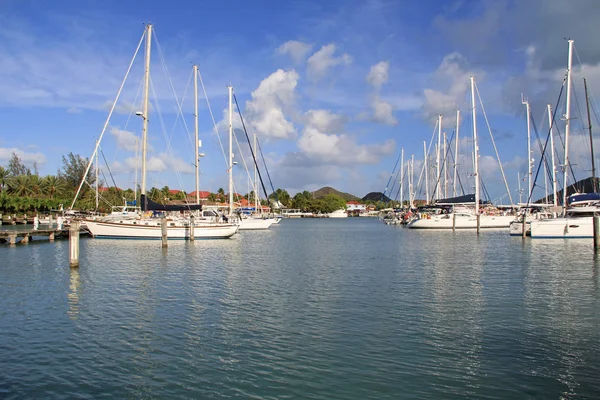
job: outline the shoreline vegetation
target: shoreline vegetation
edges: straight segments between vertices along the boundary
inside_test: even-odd
[[[55,175],[40,176],[36,164],[31,168],[26,166],[15,152],[5,167],[0,165],[0,214],[15,214],[32,216],[67,209],[71,204],[86,170],[89,160],[71,152],[62,156],[62,164]],[[305,191],[299,192],[292,196],[284,189],[279,188],[269,195],[269,202],[261,198],[261,205],[274,208],[290,208],[315,213],[330,213],[336,210],[346,208],[346,201],[360,201],[364,204],[374,206],[378,210],[388,207],[400,206],[398,202],[373,200],[378,196],[371,193],[362,199],[347,193],[340,192],[330,187],[325,187],[313,192]],[[140,197],[132,188],[124,189],[113,186],[107,186],[102,179],[98,183],[99,201],[96,208],[95,171],[92,166],[73,209],[84,211],[110,212],[113,206],[121,206],[126,202],[133,205],[135,199]],[[152,187],[147,193],[148,198],[162,204],[182,204],[195,202],[195,192],[186,193],[182,190],[172,190],[167,185],[162,188]],[[216,193],[205,192],[201,204],[212,205],[226,202],[227,194],[220,187]],[[234,193],[234,200],[242,206],[246,204],[253,204],[255,195],[253,190],[244,195]]]

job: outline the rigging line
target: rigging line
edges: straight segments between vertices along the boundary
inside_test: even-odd
[[[256,163],[256,158],[254,154],[254,151],[250,145],[250,142],[243,118],[237,99],[236,95],[235,94],[233,95],[236,105],[236,107],[238,111],[245,135],[248,141],[252,156],[257,169],[257,172],[267,201],[269,197],[266,191],[266,189],[260,171],[257,164]]]
[[[277,195],[275,191],[274,186],[271,179],[270,175],[262,149],[259,142],[258,137],[257,140],[257,146],[261,156],[267,175],[268,178],[271,186],[272,192],[273,195],[274,193],[277,201],[278,201]]]
[[[184,127],[188,134],[188,137],[190,137],[190,132],[184,117],[183,116],[182,103],[179,102],[172,80],[169,72],[167,66],[166,61],[156,34],[154,31],[154,40],[156,43],[159,55],[159,58],[163,67],[163,71],[166,77],[173,95],[175,102],[177,106],[178,113],[175,120],[173,130],[171,133],[171,139],[174,134],[175,126],[176,126],[180,115]],[[158,104],[158,99],[155,94],[155,100]],[[188,147],[188,151],[190,150]]]
[[[171,144],[171,140],[167,137],[167,133],[164,121],[156,94],[154,85],[152,80],[150,76],[150,85],[154,99],[154,104],[156,108],[159,121],[166,143],[166,149],[168,154],[171,158],[171,160],[175,160],[174,153]],[[178,181],[181,187],[183,187],[183,181],[181,175],[179,171],[176,167],[174,161],[171,161],[172,166]],[[190,203],[188,203],[186,196],[185,202],[189,210]]]
[[[543,152],[542,141],[537,128],[537,123],[536,125],[535,120],[532,115],[531,120],[532,124],[539,148],[540,152],[540,163],[539,167],[541,167],[541,162],[543,162],[545,167],[546,176],[552,181],[552,171],[548,161],[547,157],[544,157]],[[544,122],[547,110],[542,118]],[[534,181],[533,186],[536,186]]]
[[[115,188],[118,190],[118,188],[107,161],[106,159],[103,151],[101,147],[100,150],[100,154],[101,154],[112,181]],[[104,176],[104,173],[103,174]]]
[[[499,155],[497,148],[491,129],[483,103],[478,88],[478,86],[475,82],[475,88],[477,92],[478,99],[481,106],[483,115],[487,125],[488,129],[496,155],[500,169],[505,185],[509,199],[510,203],[513,204],[513,201],[508,184],[501,161]],[[528,159],[529,161],[529,154]]]
[[[390,183],[393,177],[399,162],[401,157],[401,155],[398,155],[396,162],[386,185],[380,201],[382,201],[386,194]]]
[[[396,172],[393,180],[392,181],[392,185],[390,188],[390,199],[392,198],[392,194],[396,185],[396,182],[398,182],[398,177],[401,171],[401,166]]]
[[[105,202],[108,205],[112,207],[114,207],[115,206],[103,196],[101,195],[99,195],[99,200],[101,200]],[[86,181],[86,185],[90,187],[91,189],[95,189],[90,185],[90,183]]]
[[[423,177],[425,170],[425,168],[428,164],[428,159],[427,159],[431,150],[433,143],[438,124],[439,121],[436,118],[436,123],[433,130],[427,153],[424,157],[423,163],[417,184],[414,189],[415,189],[415,193],[422,193],[421,181]],[[425,185],[427,185],[427,182],[425,182]],[[427,202],[430,199],[426,199]]]
[[[82,187],[87,178],[89,172],[94,159],[97,153],[99,145],[108,126],[109,122],[121,93],[136,57],[143,42],[146,35],[146,28],[139,42],[133,57],[129,65],[125,76],[117,93],[115,100],[112,105],[99,138],[97,142],[94,150],[82,179],[69,209],[70,211],[73,207],[80,193]]]
[[[549,142],[552,131],[556,124],[556,113],[558,109],[563,92],[565,86],[564,85],[565,81],[563,79],[563,84],[556,102],[552,116],[552,122],[548,130],[548,134],[546,138],[540,159],[540,163],[537,168],[533,186],[535,186],[541,169],[540,167],[541,163],[544,158],[544,154],[546,154],[546,150]],[[531,203],[531,199],[533,194],[533,190],[531,190],[527,198],[526,206],[529,206]],[[555,192],[558,193],[558,188]],[[563,190],[567,190],[564,187]]]
[[[199,67],[197,69],[198,76],[203,90],[204,96],[206,100],[208,109],[213,123],[213,128],[218,140],[226,165],[228,166],[229,162],[228,158],[225,153],[225,151],[219,132],[218,128],[209,100],[203,80]]]
[[[133,102],[131,106],[130,111],[126,120],[123,130],[126,132],[131,118],[134,112],[133,111],[137,102],[138,97],[141,91],[143,86],[144,80],[143,75],[140,80],[140,83]],[[112,161],[115,162],[117,158],[119,152],[119,148],[117,145],[117,149],[114,156]]]

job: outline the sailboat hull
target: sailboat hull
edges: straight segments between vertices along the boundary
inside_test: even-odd
[[[563,239],[574,238],[593,238],[593,217],[583,217],[581,218],[559,218],[537,221],[533,221],[531,225],[531,237],[534,238]]]
[[[477,220],[475,215],[457,215],[454,222],[452,214],[446,214],[444,215],[435,215],[430,218],[425,218],[417,219],[407,225],[408,228],[415,229],[454,229],[477,229]],[[509,227],[510,223],[514,220],[514,216],[498,216],[482,215],[480,218],[480,229],[504,229]]]
[[[272,218],[261,219],[257,218],[258,219],[250,218],[245,218],[240,221],[240,230],[265,230],[269,228],[272,224],[276,223],[276,219]]]
[[[162,239],[162,230],[160,221],[148,220],[124,221],[114,222],[86,220],[87,228],[95,238],[145,239]],[[239,229],[239,225],[227,224],[208,224],[194,226],[194,239],[214,239],[229,238],[235,234]],[[170,239],[190,239],[190,225],[169,221],[167,223],[167,237]]]

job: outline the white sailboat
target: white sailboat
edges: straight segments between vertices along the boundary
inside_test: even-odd
[[[328,218],[347,218],[348,216],[348,215],[345,209],[339,209],[327,214],[328,216]]]
[[[475,84],[474,77],[470,76],[471,89],[473,128],[474,156],[474,169],[475,191],[474,198],[470,200],[468,204],[463,202],[456,202],[452,204],[440,204],[436,207],[432,207],[430,212],[421,212],[419,216],[407,224],[407,228],[417,229],[506,229],[514,219],[514,216],[508,215],[503,215],[499,212],[492,214],[485,213],[481,214],[479,202],[480,202],[479,161],[476,117],[475,90]],[[478,215],[479,217],[479,227],[478,224]]]
[[[148,119],[148,98],[150,74],[150,60],[152,33],[153,25],[147,25],[144,33],[146,42],[145,61],[143,110],[141,114],[143,121],[142,139],[141,198],[141,211],[135,219],[128,215],[121,218],[103,218],[84,220],[93,237],[108,238],[149,239],[162,239],[162,219],[149,216],[154,212],[166,218],[167,238],[182,239],[190,238],[193,229],[194,238],[229,238],[237,232],[239,226],[232,224],[224,224],[209,222],[195,222],[192,212],[196,210],[201,210],[201,204],[178,206],[157,204],[146,197],[146,170]],[[184,212],[184,216],[178,215],[169,217],[166,213],[171,211]],[[97,143],[95,153],[99,149]]]
[[[600,216],[600,196],[598,193],[584,194],[577,194],[567,197],[568,181],[568,171],[570,166],[569,157],[569,146],[570,118],[571,81],[573,46],[574,41],[569,39],[568,55],[567,78],[566,108],[565,115],[565,135],[564,176],[563,195],[564,215],[560,218],[556,218],[536,221],[532,221],[531,226],[531,238],[593,238],[593,216]]]

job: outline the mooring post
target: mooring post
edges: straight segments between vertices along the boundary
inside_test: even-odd
[[[190,231],[190,238],[189,236],[190,241],[194,241],[195,239],[195,227],[194,223],[195,219],[194,220],[194,215],[191,215],[190,218],[190,228],[189,233]]]
[[[594,250],[596,251],[600,250],[600,216],[594,216],[593,219],[593,232],[594,246]]]
[[[49,216],[49,229],[52,229],[53,223],[53,217],[51,213]]]
[[[526,209],[523,215],[522,228],[522,238],[525,239],[526,237]]]
[[[80,221],[76,220],[72,220],[69,229],[69,243],[70,265],[72,267],[79,267],[79,247]]]
[[[161,225],[162,243],[162,247],[164,248],[168,247],[167,219],[163,216],[161,219]]]
[[[453,219],[452,226],[452,230],[455,231],[456,225],[456,214],[457,213],[453,212]]]
[[[478,213],[476,217],[477,228],[476,229],[478,235],[480,232],[480,216],[482,216]]]
[[[10,245],[15,245],[16,243],[16,241],[17,235],[15,234],[8,236],[8,241]]]
[[[20,242],[21,244],[25,244],[29,243],[29,234],[25,234],[25,236],[23,238]]]
[[[49,237],[49,241],[52,242],[55,240],[55,234],[54,232],[50,232]]]

